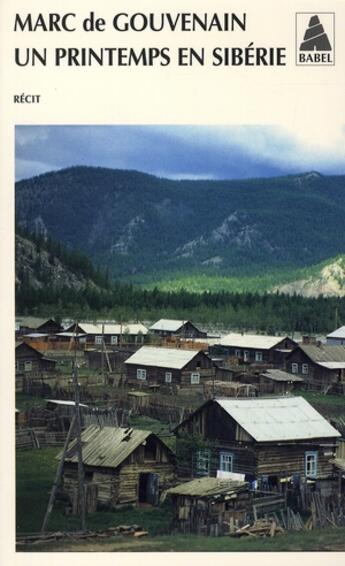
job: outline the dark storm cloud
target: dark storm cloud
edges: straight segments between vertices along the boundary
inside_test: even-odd
[[[312,152],[308,147],[304,147],[290,134],[274,126],[238,126],[220,127],[198,126],[17,126],[16,131],[16,179],[27,178],[44,172],[75,165],[90,165],[114,168],[133,169],[171,178],[211,178],[215,179],[261,177],[300,172],[312,169],[321,169],[323,173],[341,173],[344,169],[344,157],[329,150],[320,154],[315,147]]]

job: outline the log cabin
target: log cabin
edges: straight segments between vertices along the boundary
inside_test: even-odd
[[[312,389],[326,393],[334,393],[345,394],[345,346],[339,345],[327,345],[319,343],[314,343],[310,344],[300,344],[287,358],[286,363],[287,371],[294,375],[303,377],[307,389]]]
[[[210,347],[210,355],[215,356],[219,356],[233,358],[237,358],[240,363],[249,364],[272,364],[276,367],[284,367],[286,357],[298,344],[288,337],[277,336],[255,335],[231,333],[221,338],[218,343]]]
[[[182,386],[198,386],[205,381],[213,378],[215,369],[212,360],[202,351],[146,346],[144,346],[125,361],[127,379],[128,383],[135,384],[139,383],[150,386],[156,386],[156,387],[177,385]]]
[[[27,377],[40,376],[46,372],[51,372],[55,370],[56,365],[56,361],[45,357],[42,352],[39,351],[25,342],[20,342],[15,349],[16,375],[23,375]]]
[[[173,453],[156,435],[149,431],[129,428],[125,428],[89,426],[82,434],[84,474],[87,486],[86,490],[92,490],[97,503],[112,508],[124,505],[138,505],[142,503],[157,504],[162,490],[169,488],[174,484],[175,476],[175,457]],[[78,480],[78,463],[76,439],[69,446],[65,457],[63,471],[63,492],[69,496],[71,502],[75,497]],[[63,457],[61,452],[57,458]]]
[[[179,320],[161,319],[158,321],[149,328],[150,333],[151,333],[162,338],[176,337],[188,339],[199,338],[207,338],[207,333],[198,329],[191,321],[186,320]]]
[[[337,439],[341,434],[302,397],[274,397],[270,398],[220,399],[209,400],[176,427],[178,466],[182,453],[190,461],[182,463],[182,475],[190,467],[192,476],[217,476],[217,471],[244,474],[246,481],[257,482],[261,487],[281,490],[286,482],[311,482],[318,485],[318,489],[329,488],[328,480],[333,480],[331,460],[335,455]]]

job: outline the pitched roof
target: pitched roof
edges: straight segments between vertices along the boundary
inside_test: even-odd
[[[261,374],[265,377],[274,381],[281,382],[304,382],[303,378],[300,377],[282,370],[276,369],[267,369]]]
[[[223,494],[225,495],[248,489],[248,483],[243,481],[238,481],[227,479],[223,479],[211,477],[205,477],[203,478],[195,479],[191,481],[181,484],[173,488],[171,488],[166,492],[169,494],[204,497],[208,497]]]
[[[327,338],[334,338],[345,339],[345,326],[343,326],[335,330],[331,333],[327,335]]]
[[[243,348],[271,349],[282,341],[288,337],[284,336],[275,336],[257,335],[243,334],[231,333],[224,336],[216,343],[222,346],[227,346]]]
[[[22,317],[16,317],[15,322],[16,322],[16,326],[25,327],[35,329],[52,319],[43,318],[28,316],[24,316]]]
[[[280,397],[278,398],[220,399],[215,401],[251,436],[257,441],[301,440],[303,439],[337,437],[342,435],[302,397]]]
[[[86,334],[101,334],[101,329],[98,325],[91,323],[89,323],[79,322],[78,325],[82,332]],[[70,327],[73,331],[73,326],[75,326],[73,325]]]
[[[108,427],[99,428],[99,426],[91,425],[81,435],[82,445],[83,463],[92,466],[99,466],[111,468],[115,468],[121,464],[129,455],[153,433],[149,431],[135,429]],[[66,454],[65,461],[75,463],[79,462],[76,447],[76,439],[70,443]],[[63,456],[61,451],[56,458],[60,459]]]
[[[185,324],[190,321],[184,320],[160,319],[159,321],[158,321],[150,327],[150,330],[154,330],[169,331],[173,332],[177,331]]]
[[[323,362],[345,362],[345,346],[339,345],[326,345],[322,344],[316,345],[317,344],[307,345],[301,344],[299,347],[310,359],[316,363]]]
[[[105,323],[104,326],[104,335],[115,335],[126,334],[135,335],[140,334],[147,335],[148,330],[143,324],[139,323],[134,324],[128,323],[119,324]],[[102,325],[100,325],[101,329],[102,334]]]
[[[196,350],[189,350],[172,348],[168,348],[147,346],[143,346],[129,358],[125,362],[125,364],[132,364],[146,366],[153,366],[172,369],[182,369],[200,352]]]

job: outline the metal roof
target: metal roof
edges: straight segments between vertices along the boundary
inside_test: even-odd
[[[150,331],[151,330],[172,331],[173,332],[178,330],[186,323],[190,321],[184,320],[183,320],[161,319],[158,321],[150,327]]]
[[[75,406],[75,401],[67,400],[57,400],[49,399],[48,398],[47,403],[50,403],[61,406]],[[79,406],[86,408],[88,408],[88,405],[81,403],[79,403]]]
[[[29,333],[24,335],[23,336],[23,337],[30,338],[35,338],[46,337],[50,335],[47,333]]]
[[[255,335],[243,334],[231,333],[223,337],[216,343],[222,346],[227,346],[243,348],[271,349],[272,348],[282,341],[288,337],[284,336],[277,336]]]
[[[333,331],[332,333],[328,334],[326,338],[334,338],[345,339],[345,326],[343,326]]]
[[[268,369],[261,373],[264,377],[265,377],[274,381],[281,382],[304,382],[303,378],[294,375],[285,371],[277,369]]]
[[[95,324],[91,323],[83,322],[78,322],[78,326],[82,331],[83,333],[88,334],[101,334],[102,332],[100,327]],[[76,323],[72,323],[67,329],[66,327],[66,331],[70,332],[74,332],[75,326],[76,328]]]
[[[239,491],[245,490],[249,487],[247,482],[216,478],[212,477],[204,477],[187,482],[174,487],[167,490],[167,494],[191,496],[192,497],[210,497],[220,495],[229,495]]]
[[[340,433],[302,397],[280,397],[275,398],[223,399],[217,399],[216,402],[248,433],[257,441],[299,440],[316,438],[339,437]]]
[[[327,369],[332,369],[330,370],[337,369],[345,369],[345,361],[343,362],[319,362],[318,365],[326,368]]]
[[[190,350],[170,348],[143,346],[129,358],[125,362],[125,364],[132,364],[146,366],[153,366],[172,369],[181,369],[191,361],[199,352],[199,350]]]
[[[60,332],[56,334],[56,336],[60,336],[64,337],[73,338],[73,337],[78,338],[84,337],[87,335],[85,334],[76,334],[73,332]]]
[[[136,324],[125,323],[121,324],[117,324],[105,323],[104,326],[104,335],[118,335],[123,334],[136,335],[140,334],[147,335],[148,329],[144,325],[140,323]],[[101,334],[102,332],[102,325],[100,325]]]
[[[330,345],[318,344],[307,345],[301,344],[300,347],[303,352],[313,361],[316,363],[323,362],[345,362],[345,346],[339,345]]]
[[[81,435],[82,445],[83,464],[91,466],[98,466],[110,468],[116,468],[141,444],[153,433],[149,431],[135,429],[125,428],[106,427],[100,428],[94,425],[90,425]],[[75,440],[70,443],[65,459],[66,462],[78,463],[78,458]],[[62,456],[62,452],[57,457],[59,460]]]
[[[45,318],[34,317],[28,316],[24,316],[22,317],[16,317],[15,321],[17,326],[18,325],[21,327],[26,327],[35,329],[37,328],[46,322],[47,322],[51,319]]]

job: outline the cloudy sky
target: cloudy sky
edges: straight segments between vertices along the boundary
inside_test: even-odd
[[[303,172],[316,170],[324,174],[345,174],[345,127],[335,127],[326,133],[317,128],[313,131],[301,131],[274,126],[70,126],[16,126],[16,180],[23,179],[49,171],[76,165],[102,166],[112,168],[134,169],[170,178],[189,178],[226,179],[260,177]]]

